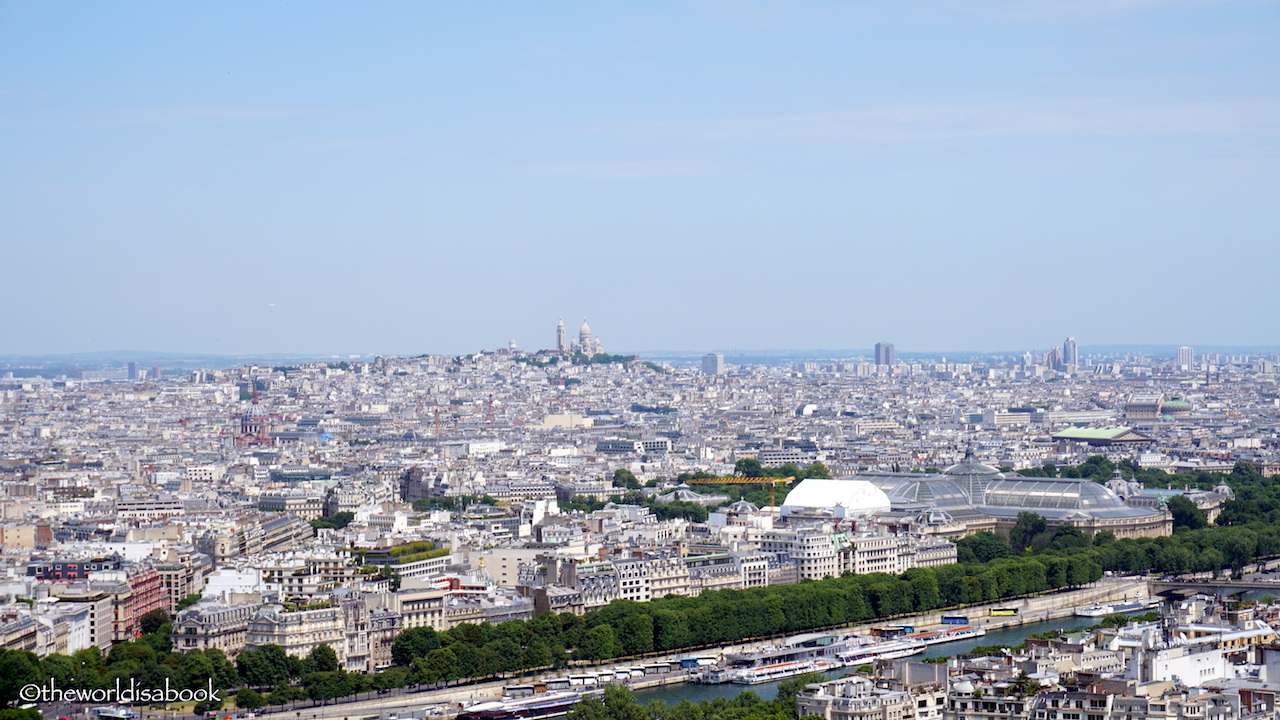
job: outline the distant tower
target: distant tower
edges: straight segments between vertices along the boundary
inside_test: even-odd
[[[1056,347],[1052,347],[1043,355],[1043,363],[1045,366],[1059,371],[1063,369],[1062,349]]]
[[[129,362],[127,366],[127,376],[129,381],[135,381],[139,379],[139,370],[137,362]]]
[[[152,379],[157,381],[161,379],[162,375],[161,366],[157,364],[153,367],[152,372]]]
[[[1189,370],[1194,369],[1194,351],[1192,347],[1186,346],[1182,346],[1177,351],[1177,358],[1176,363],[1180,369]]]
[[[877,343],[875,346],[875,365],[893,365],[895,360],[895,346],[891,343]]]
[[[561,316],[557,325],[556,334],[556,346],[557,352],[563,353],[568,350],[565,325]]]
[[[1078,359],[1078,348],[1077,341],[1072,337],[1068,337],[1063,344],[1062,359],[1065,366],[1076,366],[1079,364]]]
[[[712,353],[703,356],[701,364],[702,372],[709,375],[723,374],[725,372],[724,355],[716,353]]]

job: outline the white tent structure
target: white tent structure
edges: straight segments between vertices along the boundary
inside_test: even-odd
[[[793,513],[809,514],[816,510],[831,510],[834,517],[843,518],[858,515],[866,515],[889,510],[891,503],[888,495],[873,483],[862,480],[805,479],[788,494],[781,508],[781,515],[785,517]]]

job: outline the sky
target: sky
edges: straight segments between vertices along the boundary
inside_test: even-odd
[[[0,249],[7,271],[0,285],[0,355],[132,350],[171,352],[453,354],[517,344],[527,350],[551,347],[560,316],[574,335],[584,317],[609,351],[865,348],[884,340],[904,351],[1044,349],[1071,336],[1090,344],[1279,345],[1280,260],[1280,2],[1273,0],[930,0],[538,3],[320,2],[186,3],[0,2]]]

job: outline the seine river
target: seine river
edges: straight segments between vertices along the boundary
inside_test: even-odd
[[[913,656],[911,660],[949,656],[966,653],[979,646],[998,645],[1019,645],[1028,635],[1057,629],[1074,630],[1098,624],[1102,618],[1068,617],[989,630],[984,636],[938,644],[930,646],[920,656]],[[763,699],[773,699],[776,695],[779,681],[754,685],[741,685],[729,683],[717,685],[701,685],[688,683],[635,690],[635,696],[643,704],[658,700],[673,704],[685,699],[695,702],[722,697],[732,697],[746,690],[754,692]],[[848,667],[827,672],[827,678],[841,677],[849,671]]]

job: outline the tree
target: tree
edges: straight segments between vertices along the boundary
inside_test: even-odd
[[[154,633],[160,630],[163,625],[170,622],[170,618],[167,612],[162,609],[157,609],[149,612],[142,616],[140,620],[140,630],[142,634],[146,635]]]
[[[235,702],[237,707],[243,709],[256,709],[266,706],[266,699],[257,691],[251,688],[244,688],[235,694]]]
[[[958,561],[962,563],[984,563],[999,557],[1007,557],[1016,555],[1010,545],[993,533],[988,531],[980,531],[956,541],[958,557]]]
[[[1126,626],[1130,620],[1128,616],[1121,614],[1110,614],[1103,618],[1099,625],[1104,628],[1116,628]]]
[[[1050,549],[1063,551],[1075,548],[1088,547],[1089,541],[1079,529],[1070,525],[1062,525],[1056,529],[1049,544]]]
[[[153,632],[142,636],[139,642],[148,646],[157,654],[161,654],[169,652],[172,648],[172,626],[170,622],[166,622]]]
[[[619,498],[620,504],[629,505],[633,505],[644,506],[647,496],[642,492],[638,490],[629,490]]]
[[[325,516],[309,521],[309,524],[316,530],[328,528],[329,529],[340,529],[344,528],[354,520],[354,513],[349,511],[343,511],[330,516]]]
[[[308,697],[313,700],[319,701],[323,704],[332,699],[348,695],[348,688],[344,672],[338,671],[313,672],[305,677],[304,686]]]
[[[1011,530],[1009,536],[1010,545],[1014,550],[1021,551],[1027,550],[1036,536],[1044,532],[1047,528],[1047,522],[1045,518],[1037,513],[1029,511],[1021,511],[1018,515],[1014,526]]]
[[[55,682],[59,687],[72,687],[76,685],[76,666],[70,657],[55,653],[42,658],[39,664],[44,675]]]
[[[645,707],[639,704],[634,695],[629,689],[616,685],[612,685],[605,689],[603,701],[610,720],[649,720],[649,714]]]
[[[619,653],[615,633],[611,626],[602,624],[589,629],[583,636],[575,655],[581,659],[592,660],[601,660],[613,658]]]
[[[325,673],[337,671],[339,667],[336,653],[330,645],[323,643],[313,647],[303,662],[303,671],[309,673]]]
[[[654,620],[649,614],[637,613],[624,617],[619,627],[623,655],[640,655],[654,651]]]
[[[265,699],[268,704],[273,705],[282,705],[302,697],[304,693],[303,689],[293,687],[286,682],[282,682],[275,687]]]
[[[940,594],[937,579],[933,570],[929,568],[912,568],[903,573],[903,579],[909,583],[914,597],[914,611],[922,612],[934,609],[940,605]]]
[[[831,477],[829,469],[822,462],[816,462],[808,467],[804,472],[806,478],[830,479]]]
[[[246,685],[254,687],[277,687],[281,684],[286,684],[294,676],[296,659],[288,656],[280,646],[273,644],[267,644],[254,649],[242,651],[237,657],[237,668],[241,677]],[[272,696],[276,695],[274,690]]]
[[[572,706],[566,716],[566,720],[611,720],[607,709],[602,699],[595,696],[588,695]]]
[[[742,458],[735,462],[735,473],[744,477],[763,477],[763,468],[760,462],[754,458]]]
[[[182,654],[178,664],[177,673],[177,681],[181,687],[191,689],[203,687],[207,680],[213,679],[215,675],[214,662],[201,650],[194,650]]]
[[[419,627],[405,630],[398,634],[392,644],[392,657],[394,664],[408,666],[414,659],[425,656],[430,652],[441,647],[440,637],[432,627]]]
[[[625,468],[617,468],[613,474],[613,487],[626,488],[632,490],[638,490],[643,486],[632,472]]]
[[[205,655],[213,665],[213,676],[215,687],[224,689],[233,687],[241,684],[235,665],[229,660],[221,649],[211,648],[205,651]]]
[[[0,707],[15,704],[15,701],[20,699],[20,689],[27,684],[38,684],[44,680],[38,657],[33,652],[4,649],[0,649]]]
[[[1173,516],[1174,531],[1187,530],[1195,530],[1207,527],[1208,523],[1205,513],[1190,500],[1183,495],[1175,495],[1168,497],[1166,507]]]
[[[35,709],[4,708],[0,710],[0,720],[43,720],[43,715]]]
[[[1246,480],[1255,481],[1262,478],[1261,474],[1257,470],[1255,465],[1249,461],[1240,460],[1235,463],[1231,474]]]
[[[451,679],[457,662],[457,656],[448,648],[440,648],[430,652],[427,656],[423,658],[426,682],[438,682],[442,680]]]

